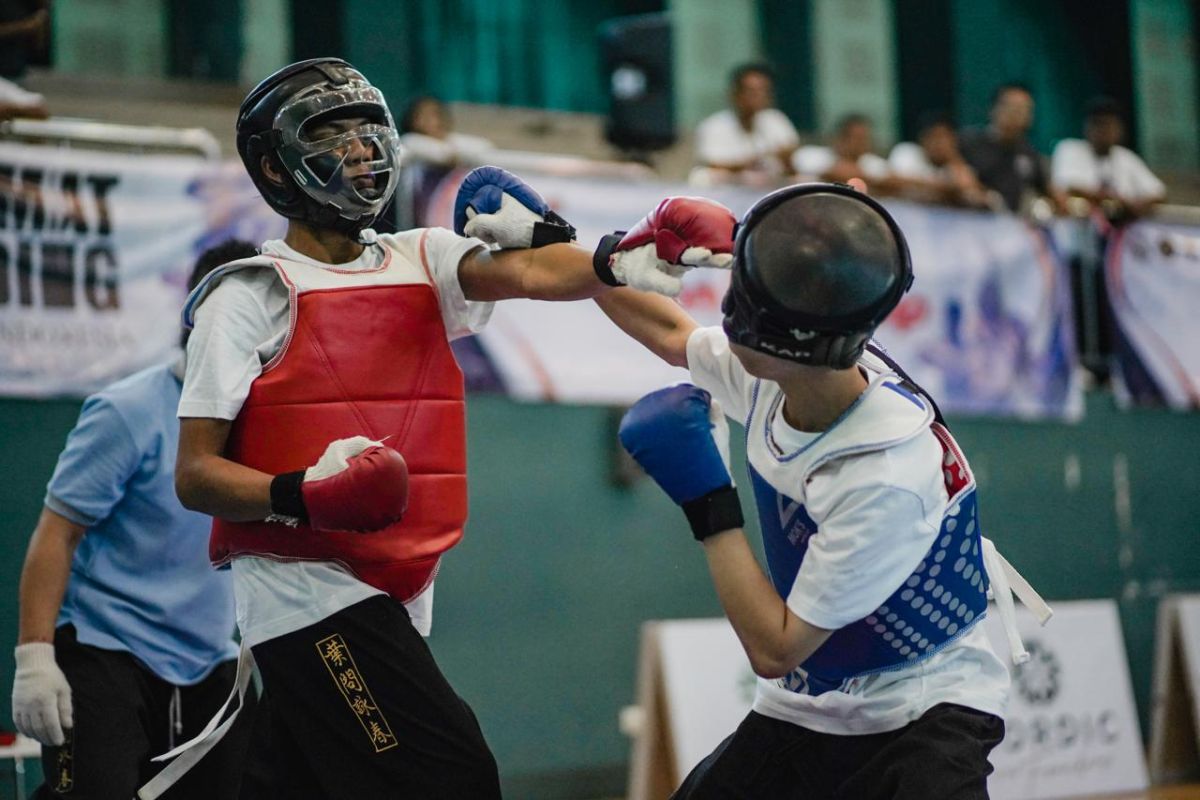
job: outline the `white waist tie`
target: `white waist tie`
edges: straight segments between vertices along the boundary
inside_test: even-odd
[[[1008,640],[1013,663],[1019,665],[1029,660],[1029,653],[1025,648],[1016,625],[1015,607],[1012,597],[1013,593],[1032,612],[1040,625],[1045,625],[1053,612],[1043,599],[1007,560],[1000,554],[991,540],[981,536],[983,561],[990,585],[988,596],[995,600]]]
[[[235,682],[228,698],[211,720],[197,736],[166,753],[153,758],[154,763],[172,760],[164,769],[139,789],[136,796],[137,800],[154,800],[162,795],[196,764],[219,742],[232,726],[245,704],[244,697],[254,671],[254,659],[250,649],[244,642],[239,652]],[[236,699],[237,703],[227,719],[221,720]]]

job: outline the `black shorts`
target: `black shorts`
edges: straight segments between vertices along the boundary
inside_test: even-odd
[[[939,704],[902,729],[879,734],[849,736],[820,733],[751,712],[734,733],[692,771],[672,799],[676,800],[789,800],[988,800],[986,778],[992,771],[987,755],[1004,737],[1004,721],[993,715],[951,704]]]
[[[449,685],[401,603],[381,594],[346,608],[310,626],[252,647],[263,682],[270,718],[269,733],[251,744],[253,771],[271,776],[272,798],[342,800],[346,798],[420,798],[424,800],[487,800],[500,797],[498,769],[473,712]]]
[[[227,699],[235,678],[236,662],[231,660],[218,665],[208,677],[195,685],[176,687],[152,673],[129,653],[106,650],[77,642],[74,626],[64,625],[55,632],[55,657],[72,690],[74,728],[67,731],[67,740],[62,746],[41,748],[45,783],[33,797],[40,799],[105,800],[134,797],[137,790],[164,766],[150,760],[198,734]],[[239,796],[247,745],[255,714],[252,701],[217,747],[165,795],[163,800],[232,800]]]

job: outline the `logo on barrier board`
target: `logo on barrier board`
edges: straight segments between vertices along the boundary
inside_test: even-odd
[[[1030,656],[1030,660],[1015,669],[1014,682],[1016,690],[1025,701],[1032,705],[1045,705],[1053,702],[1058,693],[1061,671],[1060,662],[1053,652],[1041,641],[1031,639],[1025,644]]]

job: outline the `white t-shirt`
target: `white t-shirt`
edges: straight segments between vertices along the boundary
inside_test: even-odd
[[[799,135],[787,116],[778,109],[770,108],[758,112],[753,119],[750,132],[744,129],[733,111],[728,109],[716,113],[701,121],[696,130],[695,139],[696,159],[701,164],[717,166],[736,163],[755,162],[755,167],[777,175],[784,173],[784,165],[777,156],[780,151],[796,147],[799,143]]]
[[[272,268],[248,268],[225,275],[195,310],[195,326],[188,340],[186,377],[179,407],[179,416],[232,420],[236,417],[262,367],[281,349],[289,327],[289,293]],[[281,562],[259,557],[239,557],[232,563],[238,624],[243,638],[251,646],[307,626],[381,591],[361,581],[333,562]],[[448,337],[454,339],[483,329],[494,304],[466,301],[458,279],[458,266],[465,255],[485,245],[477,239],[460,237],[445,229],[429,228],[426,251]],[[377,269],[393,239],[420,235],[418,230],[399,234],[384,234],[355,261],[336,265],[342,271]],[[431,627],[433,583],[427,590],[405,605],[417,630],[427,636]],[[322,267],[330,266],[301,255],[278,239],[263,244],[262,253]],[[394,258],[393,264],[411,271],[411,283],[429,283],[422,266]]]
[[[888,156],[888,165],[892,173],[903,178],[910,178],[932,180],[950,178],[949,173],[946,167],[938,167],[931,163],[920,145],[913,142],[900,142],[895,145]]]
[[[942,450],[934,435],[927,431],[894,447],[835,460],[812,473],[809,483],[791,494],[805,497],[805,508],[817,527],[786,600],[789,610],[812,625],[835,630],[868,616],[908,579],[936,539],[948,499],[941,472]],[[754,709],[759,713],[821,732],[844,735],[877,733],[902,728],[939,703],[956,703],[1003,717],[1009,685],[1008,671],[992,650],[982,627],[977,625],[962,637],[910,667],[850,680],[838,689],[811,696],[784,688],[779,681],[758,679]],[[687,346],[688,364],[694,383],[710,392],[730,418],[743,423],[749,414],[755,384],[760,382],[756,407],[772,414],[763,436],[747,442],[747,460],[760,471],[791,463],[788,457],[821,436],[792,429],[783,418],[778,385],[750,377],[731,352],[725,334],[718,328],[702,328],[692,333]]]
[[[425,163],[441,165],[477,165],[486,163],[487,155],[496,148],[491,141],[480,137],[452,132],[443,140],[423,134],[411,132],[403,134],[400,138],[404,157]]]
[[[1054,149],[1051,165],[1051,182],[1062,190],[1076,189],[1091,192],[1097,191],[1104,185],[1121,198],[1136,201],[1160,197],[1165,194],[1165,185],[1149,169],[1138,155],[1124,147],[1114,146],[1106,157],[1098,157],[1088,141],[1079,139],[1063,139]]]
[[[830,147],[810,145],[798,149],[793,155],[793,167],[797,173],[807,176],[821,177],[837,163],[837,156]],[[867,178],[879,180],[885,178],[891,173],[887,160],[874,153],[866,153],[858,159],[857,166]]]

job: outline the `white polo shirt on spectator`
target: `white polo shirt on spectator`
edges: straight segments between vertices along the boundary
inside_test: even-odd
[[[888,165],[893,174],[903,178],[933,180],[950,178],[949,172],[945,166],[938,167],[931,163],[920,145],[914,142],[900,142],[894,146],[888,157]]]
[[[807,176],[820,177],[833,167],[839,161],[836,154],[830,147],[812,145],[799,148],[793,156],[793,167],[797,173]],[[868,179],[880,180],[887,177],[891,172],[887,160],[874,153],[866,153],[858,159],[857,166]]]
[[[1086,139],[1063,139],[1056,147],[1052,155],[1051,182],[1063,191],[1072,189],[1095,192],[1104,187],[1123,199],[1135,201],[1147,200],[1165,195],[1165,185],[1149,169],[1141,158],[1127,147],[1115,146],[1103,157],[1098,156]]]
[[[695,145],[697,162],[704,165],[716,166],[754,162],[754,167],[776,174],[783,174],[785,166],[777,155],[781,151],[796,147],[800,140],[796,129],[784,113],[773,107],[758,112],[753,118],[751,130],[744,130],[734,111],[727,109],[716,113],[701,121],[696,130]]]

